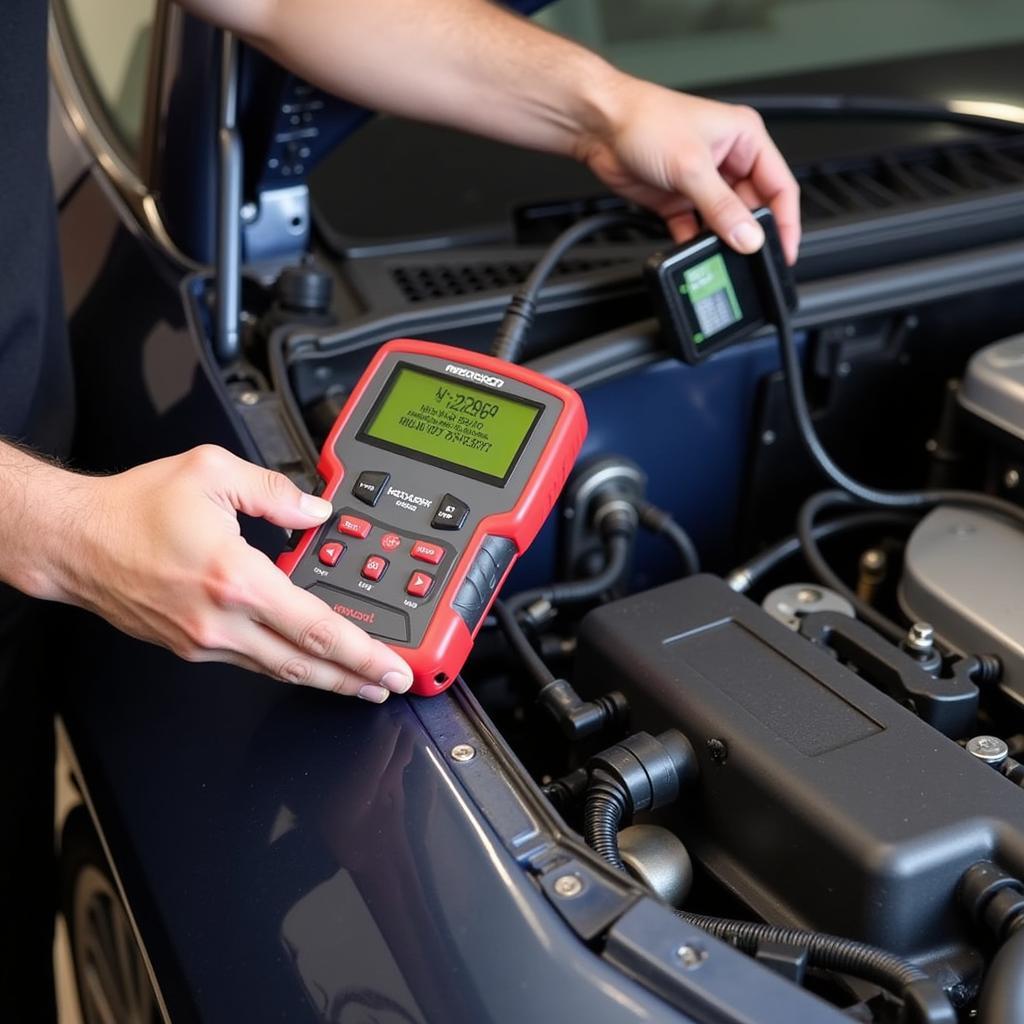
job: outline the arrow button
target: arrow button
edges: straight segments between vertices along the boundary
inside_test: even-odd
[[[424,598],[429,594],[434,582],[434,577],[429,574],[417,571],[412,574],[406,586],[406,592],[411,596]]]

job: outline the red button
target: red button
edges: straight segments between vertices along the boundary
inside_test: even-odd
[[[322,545],[319,551],[319,559],[322,564],[330,566],[336,565],[345,549],[345,545],[339,542],[329,542]]]
[[[369,534],[371,529],[371,525],[368,521],[358,518],[350,516],[343,516],[339,519],[337,528],[339,533],[357,537],[364,540]]]
[[[421,541],[417,541],[413,546],[411,550],[411,554],[414,559],[421,560],[434,565],[438,564],[442,559],[444,555],[444,551],[440,546]]]
[[[399,535],[392,533],[387,533],[380,538],[380,546],[386,551],[394,551],[401,545],[402,539]]]
[[[366,559],[361,571],[362,576],[368,580],[377,581],[383,576],[389,564],[388,560],[380,556],[374,555]]]
[[[406,589],[408,594],[417,597],[426,597],[430,591],[434,581],[434,577],[428,574],[419,572],[414,572],[408,581]]]

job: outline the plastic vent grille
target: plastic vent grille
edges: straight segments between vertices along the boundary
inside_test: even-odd
[[[995,190],[1018,187],[1024,183],[1024,136],[931,148],[926,150],[882,155],[860,161],[811,165],[798,170],[804,220],[817,222],[840,218],[856,218],[924,204],[948,201]]]
[[[431,263],[396,267],[391,270],[392,280],[408,302],[414,303],[438,299],[467,296],[478,293],[515,288],[524,281],[534,264],[529,260],[519,261],[448,264]],[[579,258],[563,260],[555,269],[553,277],[562,277],[591,272],[629,262],[628,258]]]

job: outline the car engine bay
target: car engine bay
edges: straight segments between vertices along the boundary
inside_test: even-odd
[[[591,434],[559,505],[483,625],[462,681],[514,756],[515,770],[598,855],[695,924],[862,1021],[1013,1021],[1024,973],[1024,590],[1024,341],[1017,244],[990,239],[921,259],[899,246],[883,251],[869,234],[851,241],[849,270],[836,274],[837,244],[810,237],[797,277],[800,304],[783,330],[777,320],[697,366],[675,359],[640,273],[660,231],[614,207],[560,207],[546,241],[568,222],[601,221],[586,244],[479,249],[459,267],[456,252],[392,260],[385,276],[407,299],[374,312],[367,268],[319,254],[270,278],[253,275],[243,283],[244,360],[221,378],[264,460],[309,487],[319,447],[377,346],[392,337],[415,337],[489,352],[512,288],[546,259],[552,278],[536,283],[536,322],[517,360],[580,391]],[[212,335],[206,286],[193,280],[192,315]]]

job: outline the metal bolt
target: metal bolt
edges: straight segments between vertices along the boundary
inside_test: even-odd
[[[1009,469],[1004,476],[1004,485],[1009,491],[1017,488],[1021,480],[1020,472],[1016,469]]]
[[[240,403],[247,406],[254,406],[260,401],[260,397],[257,391],[248,390],[241,393],[238,397]]]
[[[805,587],[799,589],[796,594],[797,601],[802,604],[814,604],[820,602],[824,596],[820,591],[811,587]]]
[[[851,374],[852,368],[850,363],[845,361],[838,364],[837,369],[838,376],[845,377]]]
[[[886,568],[887,558],[885,552],[877,548],[872,548],[865,551],[862,555],[860,561],[860,567],[863,571],[875,574],[882,572]]]
[[[450,754],[453,760],[460,762],[467,762],[473,759],[476,755],[476,751],[474,747],[468,744],[457,744],[451,749]]]
[[[977,758],[989,764],[997,765],[1006,759],[1009,753],[1009,748],[1006,742],[998,737],[987,735],[982,735],[971,738],[966,745],[967,751]]]
[[[256,218],[258,214],[258,206],[254,203],[250,202],[243,205],[239,211],[240,217],[243,223],[252,223]]]
[[[929,652],[934,648],[934,627],[927,622],[916,622],[909,629],[906,640],[906,645],[914,651]]]
[[[765,446],[771,446],[776,440],[776,433],[772,430],[769,429],[764,431],[761,438],[762,442]]]
[[[568,874],[556,879],[553,886],[555,893],[559,896],[567,899],[577,897],[583,890],[584,886],[580,878],[574,875]]]
[[[696,947],[689,945],[682,945],[676,951],[676,957],[681,963],[683,967],[689,970],[699,967],[702,962],[706,959],[707,955],[705,951]]]

